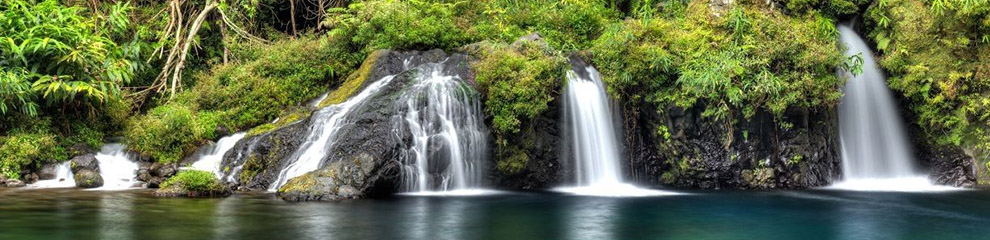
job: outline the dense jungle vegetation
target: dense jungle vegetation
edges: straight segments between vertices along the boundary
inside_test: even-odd
[[[227,132],[251,130],[254,134],[276,127],[268,123],[282,115],[300,117],[301,105],[326,91],[351,84],[345,83],[371,52],[381,49],[411,50],[456,49],[482,41],[473,70],[485,99],[484,107],[493,130],[498,169],[509,172],[520,170],[529,159],[518,141],[532,119],[545,112],[564,84],[567,54],[578,52],[592,61],[601,72],[613,97],[620,101],[655,106],[705,106],[705,117],[730,121],[747,118],[764,111],[779,115],[789,108],[814,108],[837,105],[845,79],[836,76],[837,69],[859,71],[859,57],[845,56],[834,24],[859,16],[895,91],[902,93],[926,135],[940,144],[963,146],[976,151],[990,150],[990,47],[990,3],[983,0],[761,0],[714,1],[664,0],[407,0],[161,0],[3,0],[0,9],[0,174],[17,179],[22,169],[67,159],[86,146],[95,148],[117,136],[134,151],[160,162],[176,162],[199,146]],[[537,31],[547,42],[510,46],[517,38]],[[670,138],[670,133],[661,126],[656,135]]]

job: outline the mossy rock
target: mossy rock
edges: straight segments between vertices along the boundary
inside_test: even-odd
[[[232,190],[227,186],[221,183],[217,177],[211,172],[196,170],[184,170],[162,183],[160,188],[155,192],[155,196],[162,197],[225,197],[232,195]]]
[[[370,76],[379,58],[383,56],[385,52],[384,50],[380,50],[371,53],[362,64],[361,67],[349,75],[346,81],[341,84],[337,89],[333,91],[322,101],[318,104],[318,108],[322,108],[344,102],[354,94],[360,91]]]
[[[102,176],[97,172],[93,170],[87,169],[83,169],[78,171],[74,174],[74,178],[77,187],[86,188],[96,188],[104,186],[104,180]]]

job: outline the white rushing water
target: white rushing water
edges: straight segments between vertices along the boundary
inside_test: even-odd
[[[142,187],[143,183],[135,180],[139,165],[126,150],[126,146],[122,144],[113,143],[104,145],[95,157],[99,163],[100,173],[104,181],[104,185],[96,190],[121,190]]]
[[[343,122],[344,118],[351,110],[354,107],[376,93],[390,82],[394,75],[390,75],[376,81],[368,86],[358,94],[354,96],[342,103],[324,108],[315,112],[312,117],[313,124],[312,124],[305,142],[290,156],[291,162],[286,168],[281,170],[275,182],[269,187],[268,191],[274,191],[283,185],[290,179],[318,169],[332,146],[335,135]]]
[[[404,185],[407,192],[454,191],[468,195],[472,193],[482,193],[486,191],[470,191],[481,186],[482,168],[487,151],[487,138],[483,122],[479,95],[462,82],[458,76],[447,76],[442,73],[443,68],[442,64],[426,64],[420,68],[420,73],[409,90],[405,91],[402,98],[409,108],[405,118],[413,137],[412,150],[416,157],[405,163],[407,170],[403,173]]]
[[[873,191],[924,191],[950,189],[954,188],[932,185],[923,172],[918,171],[914,165],[915,160],[894,98],[886,83],[885,77],[879,69],[868,45],[847,23],[838,26],[842,42],[848,47],[846,54],[850,56],[861,53],[863,58],[862,74],[849,78],[844,89],[845,94],[839,107],[840,138],[842,153],[843,181],[831,187],[839,189]]]
[[[615,129],[612,112],[609,107],[609,101],[599,73],[591,66],[585,68],[589,76],[583,77],[573,71],[569,71],[567,75],[567,84],[564,96],[564,116],[566,123],[564,131],[569,137],[570,147],[575,169],[577,187],[560,188],[559,191],[581,195],[610,196],[647,196],[673,194],[668,192],[638,188],[630,184],[624,183],[621,176],[621,149]]]
[[[74,176],[71,170],[71,161],[66,161],[56,166],[56,176],[54,179],[46,180],[42,180],[35,183],[28,187],[35,188],[67,188],[76,187],[75,183]]]
[[[247,133],[245,132],[240,132],[220,139],[206,151],[202,153],[198,156],[198,160],[191,165],[192,170],[193,169],[212,172],[219,177],[223,176],[221,165],[224,155],[234,147],[236,143],[245,137]]]

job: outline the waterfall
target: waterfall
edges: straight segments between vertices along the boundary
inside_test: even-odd
[[[246,132],[240,132],[220,139],[206,151],[200,154],[197,158],[198,160],[191,165],[192,169],[208,171],[213,173],[219,177],[224,176],[221,167],[221,163],[225,154],[236,145],[236,143],[246,136]]]
[[[886,84],[886,79],[878,67],[871,50],[863,39],[847,24],[838,25],[841,40],[847,47],[846,55],[862,53],[863,61],[862,74],[849,78],[844,89],[845,94],[839,107],[840,138],[842,154],[843,182],[836,184],[836,188],[859,190],[881,190],[904,191],[927,190],[945,188],[931,185],[926,176],[915,168],[914,159],[894,97]]]
[[[268,189],[273,192],[283,185],[290,179],[318,169],[333,143],[337,131],[344,122],[344,117],[357,105],[376,93],[390,82],[394,75],[390,75],[376,81],[368,86],[358,94],[354,96],[342,103],[324,108],[315,112],[311,118],[312,124],[305,142],[287,159],[291,160],[289,165],[281,170],[276,180]]]
[[[104,185],[96,189],[101,190],[120,190],[140,187],[141,183],[135,179],[139,166],[138,162],[133,161],[130,153],[126,151],[126,146],[122,144],[114,143],[104,145],[99,152],[95,156],[99,164],[100,174],[104,180]]]
[[[670,194],[672,193],[638,188],[630,184],[623,183],[621,175],[621,148],[616,131],[617,126],[613,120],[613,115],[610,109],[608,97],[599,74],[595,68],[588,66],[582,69],[580,61],[571,61],[575,68],[567,73],[567,81],[564,97],[564,118],[565,124],[562,131],[567,137],[566,142],[570,142],[570,158],[572,158],[577,187],[558,189],[562,191],[582,195],[615,196],[645,196]],[[581,70],[585,74],[578,74]]]
[[[413,137],[413,145],[410,150],[416,155],[404,163],[406,167],[403,174],[403,184],[407,192],[467,190],[480,187],[482,172],[481,164],[485,162],[487,151],[487,139],[481,114],[480,96],[467,85],[462,82],[459,76],[447,76],[442,73],[443,64],[425,64],[419,68],[419,73],[409,89],[405,91],[399,102],[404,102],[408,107],[405,118]]]
[[[567,73],[568,80],[565,94],[566,118],[569,125],[567,131],[573,137],[570,141],[576,169],[577,184],[582,186],[595,185],[611,185],[620,183],[620,147],[614,130],[615,126],[606,93],[599,76],[594,68],[589,67],[585,70],[590,74],[590,79],[581,78],[573,70]]]
[[[56,166],[56,178],[49,180],[45,180],[39,181],[31,185],[32,188],[67,188],[76,187],[75,183],[74,176],[71,170],[71,161],[66,161]]]

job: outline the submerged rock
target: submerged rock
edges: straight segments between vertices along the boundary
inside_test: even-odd
[[[96,188],[104,186],[104,180],[102,176],[98,172],[88,169],[83,169],[74,173],[74,179],[77,187],[84,188]]]

